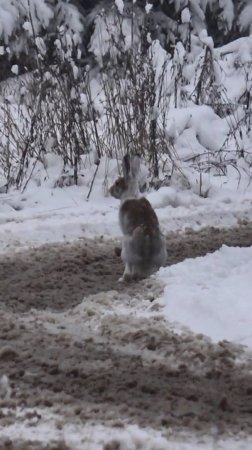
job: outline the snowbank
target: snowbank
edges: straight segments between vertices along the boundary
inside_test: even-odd
[[[251,316],[252,312],[251,295],[252,265],[252,247],[246,248],[231,248],[223,246],[220,250],[206,256],[194,259],[189,259],[171,267],[160,269],[158,276],[165,284],[164,293],[158,302],[163,305],[163,312],[169,320],[174,322],[180,326],[186,326],[196,333],[202,333],[209,336],[216,342],[220,340],[227,340],[246,345],[252,348]]]

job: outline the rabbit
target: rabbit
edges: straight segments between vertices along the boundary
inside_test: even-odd
[[[123,173],[123,177],[118,178],[109,190],[111,195],[117,199],[120,199],[121,203],[119,213],[119,218],[120,226],[124,236],[122,244],[121,257],[125,265],[125,269],[122,277],[118,281],[130,281],[131,279],[144,278],[149,276],[160,268],[165,263],[166,257],[166,250],[165,239],[160,230],[158,219],[156,214],[149,201],[144,197],[139,198],[138,176],[140,169],[140,159],[138,155],[131,156],[127,153],[123,158],[122,165]]]

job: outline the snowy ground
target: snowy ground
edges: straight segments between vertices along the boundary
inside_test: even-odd
[[[14,192],[0,196],[1,207],[0,212],[0,252],[4,252],[8,249],[15,250],[45,243],[62,242],[78,239],[102,236],[106,239],[111,238],[119,238],[121,234],[118,222],[118,201],[108,196],[104,196],[104,173],[101,168],[101,174],[95,183],[88,202],[87,197],[94,169],[92,167],[87,171],[88,175],[85,185],[78,187],[74,186],[62,189],[50,187],[53,183],[37,188],[31,183],[23,194]],[[162,229],[166,233],[172,231],[180,232],[189,229],[198,230],[208,226],[219,227],[228,227],[252,220],[252,185],[237,185],[235,180],[230,186],[212,178],[211,187],[208,198],[202,198],[192,190],[185,190],[181,191],[180,187],[163,187],[156,192],[152,192],[147,195],[158,215]],[[114,176],[115,170],[111,170],[110,183]]]
[[[167,266],[149,280],[125,286],[116,282],[124,269],[113,251],[121,235],[117,220],[118,206],[116,200],[104,196],[101,183],[97,182],[87,203],[87,186],[55,189],[49,187],[29,188],[22,194],[14,192],[0,196],[1,289],[0,332],[1,347],[0,354],[2,380],[0,390],[0,442],[3,448],[32,450],[37,449],[159,449],[178,450],[207,449],[252,449],[252,389],[251,322],[252,190],[222,188],[205,200],[189,190],[182,192],[174,187],[164,187],[157,193],[151,193],[147,196],[155,207],[167,239],[168,257]]]

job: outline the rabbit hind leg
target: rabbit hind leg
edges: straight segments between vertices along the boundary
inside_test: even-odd
[[[120,277],[118,281],[121,282],[128,282],[132,280],[133,273],[132,268],[130,265],[131,264],[126,263],[125,266],[124,272],[122,276],[123,277]]]

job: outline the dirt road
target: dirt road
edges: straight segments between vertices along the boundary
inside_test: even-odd
[[[162,430],[165,434],[170,428],[186,430],[204,434],[210,433],[214,425],[219,436],[231,433],[252,434],[252,360],[243,358],[243,349],[231,343],[223,342],[215,345],[203,336],[188,332],[176,334],[159,313],[148,315],[153,306],[152,302],[163,290],[153,279],[127,285],[116,283],[123,270],[120,259],[114,255],[115,242],[103,242],[102,238],[94,241],[81,240],[73,244],[48,245],[13,255],[1,256],[0,267],[1,290],[0,295],[0,375],[8,375],[12,394],[0,391],[0,403],[5,412],[0,413],[0,448],[33,450],[38,449],[68,449],[67,445],[60,442],[45,444],[5,437],[2,427],[9,427],[17,421],[15,411],[17,407],[33,408],[33,416],[24,419],[40,421],[40,409],[45,408],[53,413],[61,415],[60,427],[67,421],[81,425],[89,421],[122,428],[126,422]],[[174,264],[187,258],[199,256],[215,250],[223,244],[235,246],[252,246],[252,224],[245,224],[239,227],[227,230],[206,229],[197,233],[190,231],[182,235],[171,234],[167,237],[168,257],[167,264]],[[138,311],[146,311],[144,318]]]

